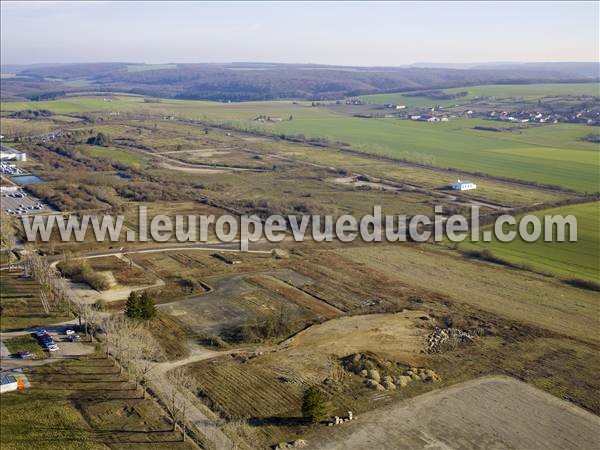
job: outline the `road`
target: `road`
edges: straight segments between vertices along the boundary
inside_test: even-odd
[[[155,253],[173,251],[200,250],[208,251],[231,252],[241,252],[239,247],[240,243],[238,241],[229,243],[214,243],[170,244],[166,244],[130,249],[124,249],[124,248],[96,251],[80,254],[74,259],[85,259],[97,257],[114,256],[121,255],[125,256],[131,254]],[[0,270],[6,270],[9,268],[23,268],[19,265],[14,263],[0,265]],[[244,253],[265,254],[270,254],[272,250],[255,250],[249,249]],[[56,263],[64,257],[61,255],[47,258],[49,263]],[[260,242],[265,242],[262,238]]]
[[[185,404],[187,420],[193,426],[214,445],[215,449],[234,449],[234,444],[230,439],[218,426],[214,418],[210,417],[199,408],[196,403],[190,400],[190,397],[196,395],[191,392],[183,392],[180,390],[177,395],[178,401]],[[169,390],[172,384],[168,377],[168,372],[172,370],[189,364],[230,354],[235,350],[220,351],[216,351],[197,346],[193,346],[189,356],[180,360],[163,362],[157,365],[149,374],[149,379],[152,389],[160,396],[164,398],[169,398]]]

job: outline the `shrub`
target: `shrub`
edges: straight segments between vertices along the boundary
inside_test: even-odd
[[[110,288],[110,282],[104,274],[94,271],[85,260],[68,260],[68,259],[59,263],[57,266],[62,275],[77,282],[84,282],[94,289],[99,290],[106,290]]]
[[[89,137],[86,144],[102,146],[107,145],[108,141],[108,138],[104,134],[100,132],[95,136]]]
[[[57,268],[58,268],[62,275],[68,278],[75,279],[79,277],[85,270],[91,270],[87,261],[83,260],[65,260],[57,264]]]
[[[585,289],[593,291],[600,292],[600,284],[594,282],[590,280],[585,280],[576,278],[573,278],[565,280],[565,283],[578,288]]]
[[[110,283],[107,277],[103,274],[90,269],[83,272],[82,275],[83,280],[94,289],[99,290],[106,290],[110,288]]]

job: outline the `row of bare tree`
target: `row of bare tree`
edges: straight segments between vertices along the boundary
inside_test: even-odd
[[[101,329],[107,356],[112,357],[119,366],[121,373],[126,372],[128,377],[134,381],[137,389],[141,388],[143,398],[146,398],[148,390],[151,389],[159,399],[171,422],[173,432],[178,426],[182,432],[182,439],[186,440],[186,421],[189,402],[186,398],[185,390],[193,391],[196,385],[195,380],[186,370],[177,369],[168,374],[155,377],[158,385],[150,387],[151,374],[165,358],[164,354],[159,344],[142,322],[132,320],[120,313],[103,317],[100,326],[93,329]]]

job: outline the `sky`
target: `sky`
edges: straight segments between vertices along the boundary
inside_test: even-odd
[[[423,62],[449,63],[571,61],[599,61],[600,2],[246,2],[14,2],[1,0],[1,64],[101,62],[183,63],[188,62],[265,62],[310,63],[375,66],[395,66]]]

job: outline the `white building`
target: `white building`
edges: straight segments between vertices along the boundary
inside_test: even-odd
[[[0,152],[0,160],[4,161],[6,160],[23,161],[27,161],[26,153],[22,152],[15,151],[15,150],[6,146],[2,145]]]
[[[476,189],[476,184],[469,181],[463,180],[462,182],[460,179],[452,183],[452,188],[455,190],[460,190],[460,191]]]
[[[0,379],[0,393],[3,393],[17,390],[18,388],[18,384],[17,380],[14,376],[10,375],[5,375],[7,376],[1,376]]]

